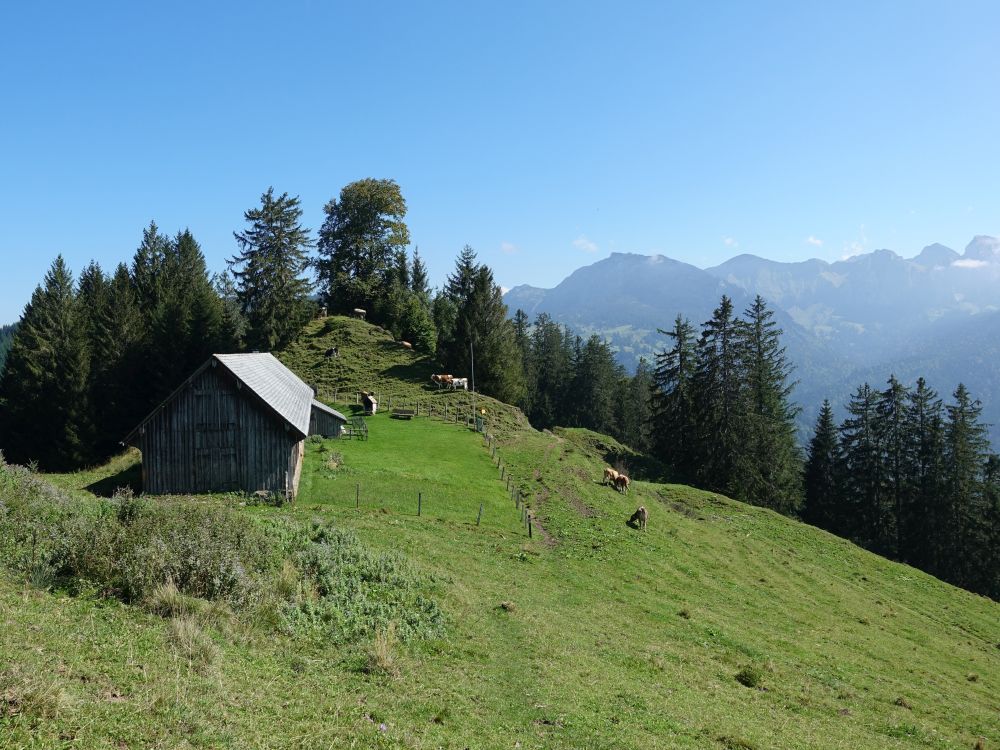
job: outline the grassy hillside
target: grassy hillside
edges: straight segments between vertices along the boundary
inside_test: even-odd
[[[32,585],[10,566],[0,578],[0,747],[813,748],[999,748],[1000,606],[873,555],[812,527],[708,493],[642,480],[653,468],[607,437],[579,429],[540,433],[528,428],[516,410],[486,401],[498,459],[480,436],[439,408],[468,397],[426,390],[431,364],[356,321],[318,322],[282,359],[325,389],[378,389],[425,406],[412,422],[372,417],[369,441],[309,441],[299,500],[292,508],[242,507],[239,496],[166,499],[179,508],[215,508],[258,523],[278,548],[294,526],[351,530],[366,553],[351,560],[402,559],[415,572],[405,580],[444,614],[443,631],[393,642],[383,629],[342,638],[337,620],[314,630],[269,623],[213,604],[197,621],[211,643],[183,637],[175,623],[143,603],[123,604],[92,586]],[[98,470],[50,478],[77,503],[95,503],[86,487],[109,487],[136,462],[134,454]],[[321,602],[303,575],[278,563],[273,575],[293,581],[280,589],[286,606],[305,611]],[[611,459],[639,477],[627,498],[600,484],[601,469]],[[345,564],[339,575],[364,594],[377,584],[379,576]],[[530,540],[506,485],[510,474],[535,519]],[[624,522],[640,502],[651,511],[648,531],[635,531]],[[332,370],[321,354],[337,336],[343,369]]]

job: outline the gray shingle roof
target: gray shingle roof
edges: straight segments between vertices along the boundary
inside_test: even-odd
[[[325,404],[316,400],[312,400],[312,407],[316,408],[341,420],[346,423],[347,419],[344,415]]]
[[[213,355],[235,378],[248,388],[304,436],[308,434],[313,395],[312,389],[270,353],[250,353],[246,354],[217,354]]]

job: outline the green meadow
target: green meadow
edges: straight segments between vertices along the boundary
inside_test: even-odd
[[[469,394],[436,392],[427,381],[433,365],[360,321],[317,322],[282,359],[349,411],[355,389],[375,390],[422,407],[414,420],[393,419],[384,412],[368,419],[369,440],[309,440],[297,502],[286,507],[257,506],[241,495],[142,499],[183,513],[218,513],[219,523],[251,523],[266,543],[254,606],[161,591],[125,604],[100,582],[42,578],[8,560],[0,575],[0,747],[21,748],[984,748],[1000,747],[1000,606],[905,566],[886,561],[830,534],[762,509],[662,480],[658,466],[606,437],[584,430],[536,432],[511,407],[480,399],[492,443],[466,425]],[[135,474],[134,452],[88,472],[30,479],[0,467],[0,506],[13,518],[22,495],[52,485],[65,514],[110,520],[124,505],[97,497]],[[337,573],[359,593],[390,578],[378,572],[387,565],[414,596],[405,600],[329,598],[291,541],[299,529],[343,530]],[[441,615],[440,625],[407,635],[401,624],[415,603]],[[635,479],[627,497],[600,483],[604,465],[620,465]],[[354,637],[337,637],[339,624],[363,600],[367,615]],[[651,512],[646,532],[625,524],[639,504]],[[324,606],[333,618],[303,627],[302,617]],[[333,342],[340,346],[340,364],[329,364],[321,354]],[[531,538],[521,514],[532,516]]]

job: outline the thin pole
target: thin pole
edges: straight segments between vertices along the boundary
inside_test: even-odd
[[[474,355],[473,342],[470,336],[470,361],[471,373],[472,395],[472,408],[474,423],[475,424],[476,413],[475,398],[476,389],[475,388]]]

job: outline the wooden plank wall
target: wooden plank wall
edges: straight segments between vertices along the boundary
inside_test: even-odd
[[[331,438],[339,437],[344,423],[335,417],[319,409],[311,408],[309,435],[320,435],[324,437]]]
[[[302,467],[298,436],[286,429],[285,423],[244,390],[237,388],[235,382],[218,367],[209,367],[170,401],[146,425],[137,442],[143,457],[144,492],[153,494],[213,492],[242,490],[250,492],[260,490],[294,494],[297,474]]]

